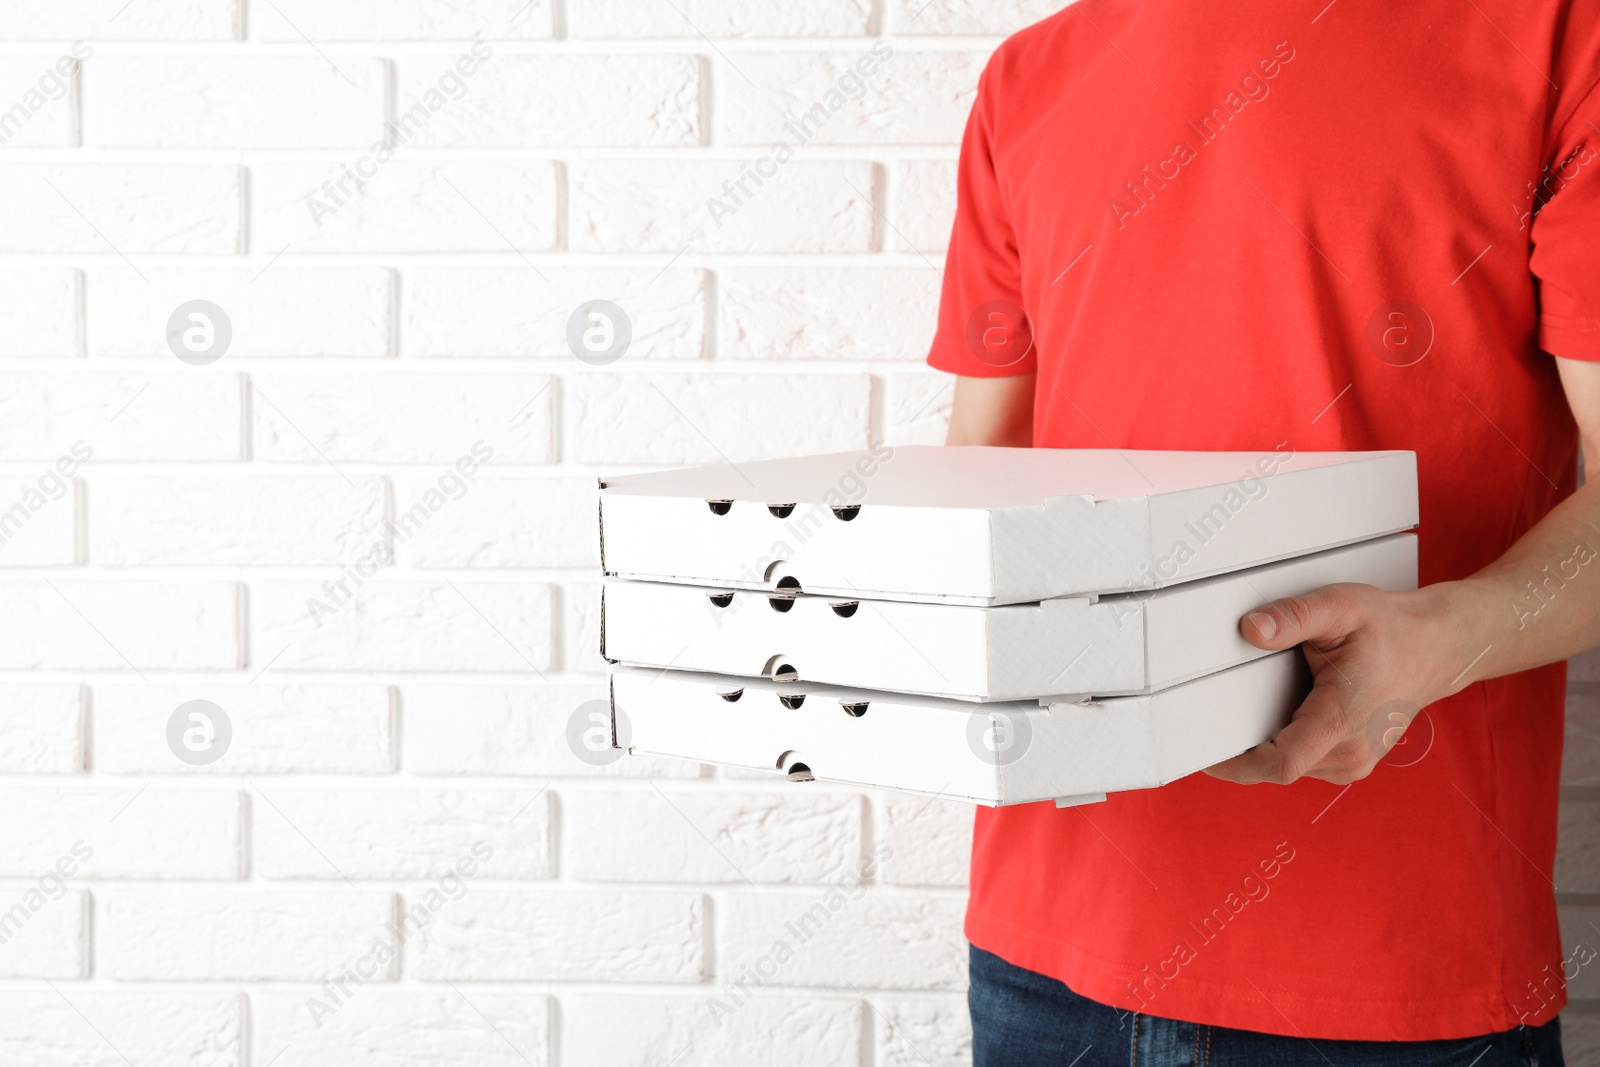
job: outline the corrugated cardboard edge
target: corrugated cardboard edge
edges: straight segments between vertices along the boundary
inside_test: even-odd
[[[601,495],[607,486],[606,480],[597,478],[597,530],[599,542],[600,565],[602,577],[609,576],[605,564],[605,542],[603,518],[604,511]],[[609,664],[615,665],[618,661],[606,656],[606,605],[604,591],[604,582],[600,582],[599,656]],[[615,729],[613,715],[613,734]]]
[[[617,713],[615,693],[615,678],[613,674],[607,674],[608,701],[611,707],[611,748],[619,748],[617,726]]]

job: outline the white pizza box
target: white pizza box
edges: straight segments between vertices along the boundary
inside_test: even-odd
[[[611,673],[614,740],[631,754],[687,759],[786,775],[792,780],[815,779],[958,799],[996,807],[1054,799],[1063,805],[1103,799],[1106,792],[1159,787],[1269,740],[1288,720],[1309,687],[1309,672],[1299,651],[1290,649],[1151,694],[1079,703],[1008,702],[979,705],[936,698],[686,672],[617,667]]]
[[[1360,582],[1395,591],[1416,588],[1416,536],[1399,534],[1145,593],[1059,598],[1029,604],[988,607],[836,598],[613,579],[603,583],[601,652],[611,663],[791,680],[981,701],[1123,695],[1151,692],[1266,655],[1238,634],[1240,617],[1266,602],[1339,582]]]
[[[874,450],[610,477],[599,482],[602,568],[609,576],[736,588],[801,590],[826,596],[995,605],[1030,602],[1066,595],[1148,590],[1411,529],[1418,518],[1415,453],[1200,452],[881,446]]]

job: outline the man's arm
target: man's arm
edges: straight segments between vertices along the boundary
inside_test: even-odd
[[[1028,447],[1032,444],[1033,408],[1036,374],[1030,373],[1016,376],[980,378],[963,376],[956,379],[951,418],[946,445],[980,445]]]
[[[1241,619],[1241,633],[1259,648],[1278,650],[1304,643],[1317,683],[1291,722],[1273,740],[1209,769],[1215,776],[1239,782],[1291,782],[1304,775],[1342,784],[1365,777],[1399,737],[1419,708],[1483,680],[1555,662],[1600,645],[1600,363],[1556,359],[1562,383],[1578,425],[1588,482],[1525,534],[1501,558],[1465,580],[1439,583],[1411,592],[1391,593],[1363,585],[1333,585],[1303,596],[1275,601]]]

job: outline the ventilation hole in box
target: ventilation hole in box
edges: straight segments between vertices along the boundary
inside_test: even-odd
[[[735,702],[739,700],[745,691],[741,688],[725,692],[719,692],[718,694],[724,701],[731,702]]]
[[[768,601],[773,610],[781,613],[790,611],[794,604],[794,598],[785,596],[769,596]]]
[[[840,702],[843,708],[847,714],[854,718],[859,718],[865,715],[869,706],[869,702],[863,701],[861,702]]]
[[[806,782],[813,781],[814,777],[808,765],[804,763],[798,762],[791,765],[787,772],[787,780],[795,782]]]
[[[852,617],[856,612],[859,606],[859,601],[852,601],[848,602],[830,602],[830,607],[834,613],[840,617],[847,618]]]
[[[805,694],[801,693],[799,694],[780,694],[779,698],[783,706],[791,710],[799,709],[803,704],[805,700]]]
[[[792,503],[782,504],[768,505],[769,512],[774,516],[780,518],[787,518],[793,511],[796,505]]]
[[[836,518],[842,521],[850,521],[854,519],[860,511],[860,505],[848,505],[850,506],[832,507],[831,510]]]
[[[777,581],[775,588],[781,591],[788,592],[797,593],[801,592],[801,584],[798,579],[791,576],[785,576]]]
[[[733,592],[725,592],[727,593],[708,594],[708,598],[713,605],[720,608],[724,608],[729,607],[733,599]]]
[[[769,668],[769,674],[772,679],[779,682],[794,682],[799,680],[798,670],[788,663],[779,663]]]
[[[707,500],[706,503],[712,513],[718,515],[726,515],[731,511],[732,500]]]

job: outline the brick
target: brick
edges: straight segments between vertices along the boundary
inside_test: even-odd
[[[301,371],[264,373],[252,376],[253,453],[266,462],[322,463],[332,461],[451,464],[464,460],[473,468],[488,455],[498,463],[548,463],[556,460],[553,418],[555,383],[551,377],[537,374],[434,372]],[[482,443],[475,462],[472,449]]]
[[[104,55],[88,66],[85,142],[95,146],[174,148],[194,147],[269,148],[366,147],[383,136],[387,74],[382,60],[341,55],[336,57],[231,54],[212,56],[192,55],[175,64],[169,56]]]
[[[387,925],[393,920],[394,897],[388,892],[322,888],[313,893],[249,889],[233,891],[173,889],[108,891],[100,905],[96,923],[97,975],[115,980],[191,981],[321,981],[336,976],[369,953],[375,941],[388,938]],[[389,981],[392,972],[380,968],[374,981]]]
[[[441,509],[403,541],[398,537],[397,557],[403,565],[425,568],[598,567],[597,486],[594,478],[501,477],[479,476],[466,483],[460,497]],[[396,506],[397,519],[425,501],[429,491],[439,489],[439,479],[418,477],[402,481]]]
[[[751,155],[744,159],[672,161],[584,160],[571,163],[571,246],[579,252],[681,252],[692,246],[698,252],[867,252],[873,248],[876,217],[872,205],[876,180],[874,166],[868,162],[795,160],[779,163],[774,155]],[[774,173],[755,184],[756,166]],[[745,193],[732,184],[744,176]]]
[[[65,50],[60,54],[52,55],[37,53],[0,56],[0,145],[7,148],[30,147],[75,147],[78,143],[77,117],[81,99],[81,63]]]
[[[718,280],[718,357],[738,359],[922,360],[927,354],[936,323],[941,281],[937,271],[925,268],[840,269],[836,268],[732,268],[720,272]]]
[[[971,1024],[965,997],[877,998],[875,1028],[878,1067],[968,1067],[972,1061]]]
[[[1569,1003],[1569,1007],[1561,1013],[1561,1026],[1564,1061],[1571,1067],[1593,1067],[1600,1064],[1600,1005],[1590,1001],[1579,1005]]]
[[[92,268],[88,280],[88,334],[95,355],[173,358],[167,335],[168,320],[180,305],[200,298],[215,303],[227,314],[231,335],[226,356],[268,357],[321,356],[388,356],[394,347],[390,334],[393,304],[391,271],[374,267],[306,268],[282,260],[264,267],[141,268],[148,281],[121,267]]]
[[[322,584],[307,580],[267,581],[257,586],[251,599],[251,662],[272,664],[277,670],[456,671],[506,671],[524,674],[551,669],[551,588],[543,583],[512,581],[417,581],[386,579],[345,586],[354,596],[332,598]],[[319,602],[315,610],[307,605],[314,597]]]
[[[885,441],[892,446],[921,444],[940,445],[945,441],[954,397],[955,377],[945,373],[927,371],[893,374],[888,377],[885,392]]]
[[[83,490],[80,480],[61,477],[61,470],[76,467],[76,458],[68,456],[60,469],[54,465],[27,468],[7,473],[12,475],[18,488],[0,492],[0,567],[47,566],[67,566],[78,562],[77,528]]]
[[[735,893],[729,897],[720,930],[717,974],[735,977],[747,967],[754,973],[775,972],[769,984],[833,987],[844,974],[860,987],[914,990],[958,990],[966,983],[966,945],[961,932],[965,900],[956,895],[912,895],[876,896],[859,887],[755,894]],[[776,945],[785,944],[793,955],[778,963]]]
[[[561,1063],[567,1067],[654,1067],[691,1048],[684,1064],[759,1064],[763,1067],[814,1067],[819,1064],[856,1064],[864,1062],[861,1049],[863,1030],[860,1002],[852,998],[799,998],[762,995],[746,998],[707,996],[682,997],[609,994],[605,996],[580,995],[569,998],[563,1007]]]
[[[1600,786],[1600,694],[1574,694],[1567,697],[1565,724],[1565,738],[1561,779],[1563,784],[1575,786]]]
[[[10,296],[0,307],[0,357],[74,357],[80,355],[83,347],[80,310],[82,299],[82,275],[73,268],[37,266],[0,269],[0,288]]]
[[[973,823],[973,808],[969,805],[928,798],[895,794],[883,794],[881,802],[883,817],[881,836],[890,851],[882,866],[884,882],[892,885],[958,887],[967,885]]]
[[[567,268],[536,275],[527,266],[509,267],[418,267],[405,273],[401,329],[405,353],[414,356],[573,356],[566,331],[580,304],[602,298],[618,305],[627,316],[632,338],[623,358],[697,359],[704,355],[706,339],[706,272],[697,269]]]
[[[58,460],[80,442],[99,460],[232,460],[241,456],[241,379],[237,375],[187,368],[180,372],[0,371],[0,461]]]
[[[368,154],[337,164],[318,161],[263,162],[253,167],[253,239],[258,250],[275,252],[291,244],[296,252],[530,252],[554,249],[557,236],[557,189],[554,165],[541,161],[471,160],[418,162],[396,159],[381,164]],[[357,189],[355,182],[361,169],[375,172]]]
[[[242,1067],[245,999],[233,992],[107,991],[65,986],[56,991],[9,991],[0,993],[0,1062],[26,1064],[30,1067],[125,1067],[129,1064],[181,1063],[188,1067]]]
[[[732,0],[684,0],[658,9],[621,0],[575,0],[569,7],[573,35],[582,38],[646,38],[835,37],[861,36],[871,32],[873,17],[871,0],[816,0],[803,4],[756,5]],[[730,56],[728,63],[738,62],[742,70],[747,65]]]
[[[1577,946],[1586,946],[1584,956],[1594,957],[1600,954],[1600,904],[1560,903],[1559,908],[1563,956],[1571,956]],[[1578,973],[1567,982],[1567,994],[1575,1000],[1600,998],[1600,960],[1591,959],[1590,963],[1577,969]]]
[[[101,162],[37,163],[0,163],[0,197],[9,207],[0,220],[0,252],[116,253],[122,257],[141,253],[234,254],[240,250],[241,170],[224,164],[168,164]]]
[[[798,798],[789,792],[748,793],[648,789],[623,792],[578,791],[564,796],[566,856],[562,868],[581,881],[830,884],[848,875],[862,853],[862,800],[856,795],[824,794]]]
[[[912,52],[891,49],[885,41],[871,48],[861,47],[845,51],[740,53],[737,61],[749,77],[728,79],[718,105],[720,133],[726,143],[766,147],[777,141],[800,145],[959,144],[987,54],[955,51]]]
[[[254,855],[257,874],[264,878],[437,879],[456,870],[457,876],[501,879],[546,879],[554,876],[552,848],[552,796],[544,789],[423,789],[273,788],[257,797],[265,802],[256,805]]]
[[[992,0],[953,0],[949,2],[930,3],[926,0],[888,0],[888,17],[894,33],[901,35],[951,36],[958,35],[1009,35],[1064,8],[1064,0],[1003,0],[997,3]]]
[[[92,732],[95,769],[112,774],[385,774],[394,768],[393,694],[388,686],[373,684],[275,684],[262,680],[247,684],[166,684],[136,683],[96,685],[93,696]],[[214,763],[196,766],[179,760],[167,745],[166,726],[175,709],[191,699],[207,699],[227,714],[233,736],[224,755]]]
[[[0,616],[0,670],[231,670],[240,666],[238,586],[226,581],[157,579],[143,580],[57,578],[0,580],[0,602],[8,606]]]
[[[352,564],[389,538],[382,524],[388,513],[387,483],[384,478],[356,475],[348,483],[326,469],[314,474],[244,473],[99,476],[92,483],[88,530],[90,561],[109,566],[321,565]]]
[[[507,892],[476,888],[438,912],[407,944],[406,976],[427,981],[459,980],[482,981],[509,980],[561,981],[698,982],[704,979],[708,919],[705,900],[698,894],[682,892],[612,892],[587,888],[581,891]]]
[[[85,688],[72,683],[36,683],[0,682],[0,774],[71,774],[83,769]]]
[[[567,727],[575,712],[586,703],[605,699],[607,687],[600,681],[593,685],[492,685],[426,684],[406,685],[402,698],[404,722],[402,767],[414,774],[561,777],[621,777],[698,778],[702,772],[700,764],[622,755],[610,764],[591,764],[578,758],[568,744]]]
[[[957,173],[955,160],[902,160],[895,165],[892,181],[890,217],[886,247],[891,250],[921,253],[940,262],[948,243],[955,216]]]
[[[698,56],[623,54],[496,55],[480,64],[471,56],[439,55],[408,57],[400,61],[395,122],[412,135],[407,145],[434,147],[469,147],[696,146],[702,143],[702,61]],[[444,106],[429,111],[429,93]],[[538,107],[526,106],[536,98]]]
[[[565,624],[562,665],[564,669],[576,673],[603,674],[610,668],[600,654],[601,640],[601,618],[600,587],[598,583],[569,583],[562,587],[561,594]]]
[[[151,5],[137,4],[119,12],[96,0],[60,0],[44,5],[25,0],[0,0],[0,22],[8,39],[43,39],[67,41],[80,38],[99,40],[217,41],[238,39],[242,13],[241,0],[175,0]]]
[[[295,1067],[342,1067],[359,1062],[395,1067],[434,1067],[446,1063],[469,1063],[476,1067],[548,1067],[552,1024],[549,998],[537,993],[484,991],[477,989],[403,992],[362,987],[336,1006],[323,993],[262,992],[253,999],[254,1063],[266,1064],[286,1048]]]
[[[570,377],[574,457],[580,462],[598,463],[689,464],[729,462],[858,449],[867,446],[870,415],[870,379],[863,375],[627,375],[588,373]]]
[[[1560,806],[1558,830],[1558,844],[1553,881],[1564,892],[1600,893],[1600,799],[1584,799],[1563,796]]]
[[[89,896],[81,890],[65,888],[52,882],[44,885],[37,883],[0,891],[0,978],[53,979],[75,979],[87,977],[89,972]]]
[[[0,786],[0,808],[11,814],[0,826],[0,877],[36,879],[52,869],[67,879],[186,879],[231,880],[244,876],[244,828],[241,795],[234,789],[186,790],[148,788]]]
[[[252,33],[257,40],[301,42],[306,38],[317,41],[423,40],[430,41],[488,39],[546,39],[553,36],[553,0],[460,0],[444,5],[432,0],[386,0],[381,4],[330,5],[319,0],[273,0],[272,4],[256,8],[252,14]]]

